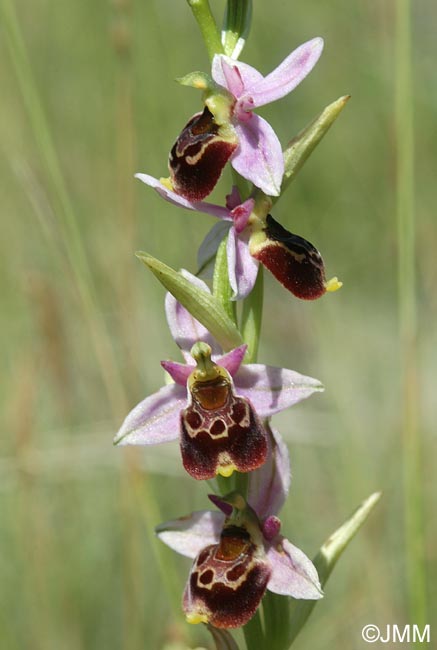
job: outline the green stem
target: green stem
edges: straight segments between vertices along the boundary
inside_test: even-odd
[[[403,457],[406,561],[408,581],[409,621],[420,626],[426,624],[426,586],[423,529],[422,445],[418,419],[417,351],[417,309],[415,293],[416,280],[415,259],[414,171],[414,135],[411,28],[411,11],[410,0],[397,0],[396,45],[396,129],[397,151],[397,189],[398,261],[398,276],[401,368],[403,399],[403,422],[402,439]]]
[[[210,60],[212,60],[215,54],[222,54],[224,52],[220,37],[220,34],[210,8],[208,0],[187,0],[188,3],[198,24],[209,55]]]
[[[226,313],[232,320],[237,325],[236,308],[236,302],[231,299],[233,292],[229,282],[229,277],[227,257],[227,237],[225,237],[220,244],[217,251],[214,269],[213,282],[213,294],[221,303]]]
[[[258,272],[256,283],[252,291],[244,301],[241,322],[241,329],[243,340],[248,346],[248,350],[245,359],[245,363],[252,363],[256,362],[258,351],[262,322],[263,300],[263,269],[260,265]]]

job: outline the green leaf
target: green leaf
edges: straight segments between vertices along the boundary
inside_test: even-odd
[[[324,586],[337,561],[357,532],[364,523],[381,497],[381,492],[376,492],[371,495],[361,504],[350,518],[328,538],[320,549],[313,562],[318,572],[322,587]],[[289,639],[289,646],[293,643],[297,635],[304,625],[318,601],[295,601],[295,605],[293,609],[290,623],[291,635]]]
[[[165,288],[200,322],[205,326],[222,347],[225,352],[242,344],[242,338],[236,326],[226,313],[219,301],[210,293],[195,286],[181,274],[145,252],[139,252],[135,255],[149,268]]]
[[[337,118],[350,98],[350,96],[343,96],[326,107],[318,117],[317,117],[295,137],[291,140],[283,153],[285,170],[281,190],[281,195],[295,177],[307,159]],[[273,203],[280,197],[272,197]]]

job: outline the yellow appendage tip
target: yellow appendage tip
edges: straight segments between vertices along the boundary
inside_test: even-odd
[[[236,469],[237,468],[233,465],[225,465],[227,466],[222,466],[217,469],[217,473],[226,478],[230,477]]]
[[[192,624],[208,623],[208,618],[205,614],[191,613],[186,615],[186,619],[187,623]]]
[[[325,284],[325,288],[327,292],[334,292],[341,288],[344,284],[340,281],[339,281],[337,277],[333,277]]]
[[[159,179],[160,183],[169,190],[174,192],[174,188],[171,181],[170,177],[165,178],[163,177]]]

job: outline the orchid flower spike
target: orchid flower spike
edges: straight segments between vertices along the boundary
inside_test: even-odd
[[[290,482],[288,451],[277,434],[273,432],[273,447],[265,466],[249,475],[249,491],[248,502],[240,495],[234,492],[222,497],[210,495],[211,500],[220,511],[201,511],[160,525],[157,529],[158,537],[172,549],[194,560],[183,596],[183,607],[188,623],[208,623],[220,628],[235,628],[246,624],[255,613],[266,590],[300,599],[320,599],[323,595],[316,569],[306,555],[280,534],[280,521],[276,515],[285,500]]]
[[[225,354],[204,327],[168,293],[166,300],[167,320],[174,339],[185,358],[185,363],[164,360],[161,364],[175,382],[163,387],[136,406],[126,418],[115,439],[115,444],[149,445],[179,439],[184,466],[191,475],[198,479],[213,478],[218,472],[228,476],[235,470],[246,472],[262,464],[266,456],[266,437],[262,421],[324,388],[318,381],[291,370],[258,364],[242,365],[247,346],[243,345]],[[205,283],[185,271],[184,275],[200,288],[210,291]]]
[[[250,181],[267,195],[279,197],[284,168],[284,163],[281,145],[275,132],[268,122],[252,111],[257,108],[281,98],[291,92],[310,72],[318,60],[323,48],[323,39],[315,38],[297,48],[274,70],[265,77],[253,67],[222,54],[215,55],[212,64],[212,79],[201,73],[192,73],[181,79],[181,83],[203,89],[205,93],[205,109],[190,119],[178,137],[170,153],[169,160],[170,178],[161,180],[167,187],[190,201],[200,201],[210,193],[216,184],[226,163],[230,159],[232,166],[243,177]]]

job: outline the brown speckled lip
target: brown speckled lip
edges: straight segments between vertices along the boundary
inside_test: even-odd
[[[190,405],[181,412],[181,432],[180,443],[183,465],[190,475],[199,480],[207,480],[215,477],[220,467],[229,466],[240,472],[249,472],[265,463],[267,452],[267,436],[263,426],[250,402],[245,398],[235,395],[231,384],[229,384],[227,398],[223,401],[223,387],[220,385],[220,406],[216,408],[204,408],[197,399],[193,398]],[[213,400],[209,397],[207,406],[210,406]]]
[[[265,592],[271,571],[265,556],[260,553],[245,529],[233,527],[223,530],[219,544],[212,545],[202,550],[193,564],[184,594],[183,605],[186,614],[197,614],[205,616],[210,624],[220,628],[235,628],[246,624],[255,613]]]

